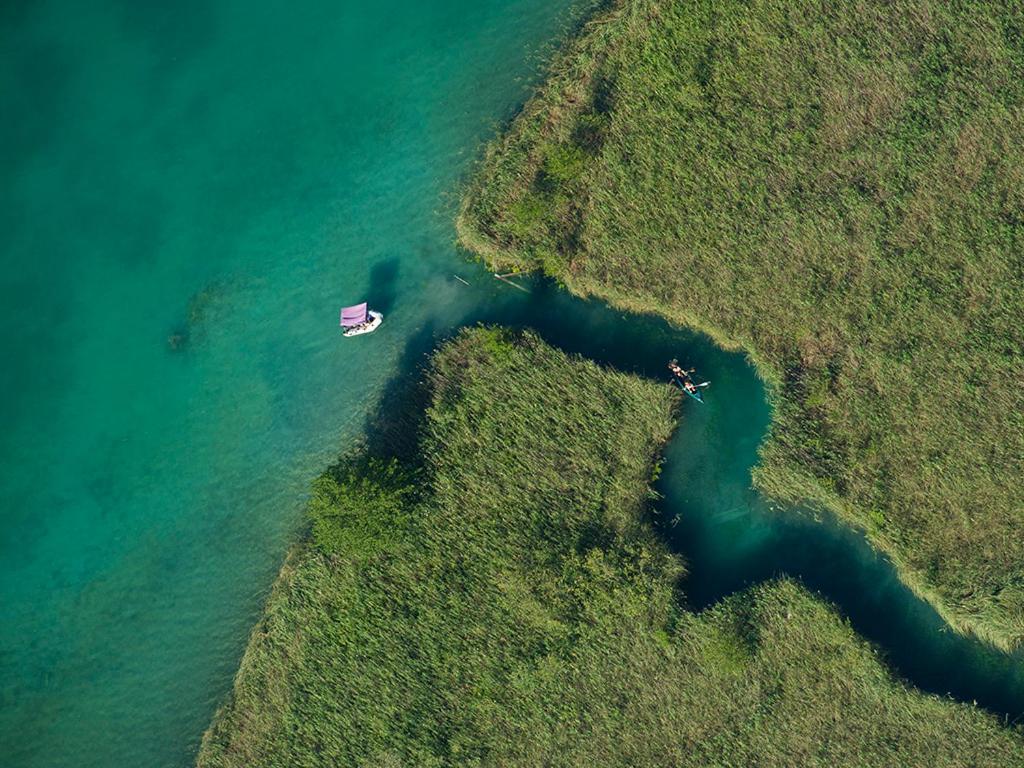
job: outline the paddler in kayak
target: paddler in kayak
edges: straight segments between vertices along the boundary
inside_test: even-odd
[[[695,371],[692,368],[688,370],[682,369],[676,360],[671,360],[668,364],[668,368],[679,383],[688,393],[696,393],[697,389],[689,374]]]
[[[696,371],[694,368],[687,370],[681,368],[677,361],[673,359],[668,363],[668,367],[672,374],[677,385],[693,398],[703,402],[703,397],[699,390],[700,388],[708,386],[708,382],[704,382],[698,385],[692,379],[690,374]]]

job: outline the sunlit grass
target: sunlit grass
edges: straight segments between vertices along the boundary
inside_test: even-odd
[[[908,690],[888,676],[875,654],[830,608],[790,581],[759,586],[698,615],[687,610],[677,587],[685,568],[653,534],[648,501],[659,449],[671,432],[678,391],[557,352],[534,338],[491,328],[467,331],[438,353],[426,378],[431,400],[420,431],[420,457],[399,466],[386,457],[350,458],[318,480],[312,511],[314,534],[289,557],[245,653],[230,702],[220,711],[203,743],[199,766],[216,766],[722,766],[953,765],[1004,766],[1024,762],[1024,740],[979,710]]]
[[[755,480],[776,498],[822,502],[862,529],[895,560],[905,581],[935,603],[949,622],[1010,648],[1024,636],[1024,199],[1024,6],[989,2],[739,2],[626,0],[591,25],[509,131],[492,146],[458,220],[461,239],[494,265],[541,268],[575,291],[703,329],[724,344],[747,349],[770,385],[776,415]]]

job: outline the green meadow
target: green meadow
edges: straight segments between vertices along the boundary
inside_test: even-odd
[[[204,738],[198,766],[615,766],[964,766],[1004,766],[1024,763],[1022,735],[978,709],[911,690],[888,674],[875,649],[859,639],[829,606],[790,580],[765,583],[698,614],[685,607],[685,565],[654,535],[651,483],[659,468],[659,451],[672,432],[679,393],[664,385],[618,373],[548,347],[532,335],[482,328],[465,331],[436,354],[422,384],[424,409],[392,434],[415,435],[416,448],[393,455],[377,445],[344,457],[315,483],[309,509],[311,535],[291,552],[248,645],[232,693]]]
[[[592,22],[554,66],[549,80],[489,151],[467,195],[459,221],[460,239],[495,268],[545,271],[572,291],[704,330],[726,346],[746,349],[769,386],[775,416],[754,480],[775,499],[823,504],[866,533],[894,561],[906,583],[933,603],[953,626],[1010,649],[1024,640],[1024,112],[1024,5],[1017,3],[915,0],[828,3],[805,0],[621,0]]]

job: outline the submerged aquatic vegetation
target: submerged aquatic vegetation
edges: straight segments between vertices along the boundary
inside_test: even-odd
[[[510,129],[491,148],[458,220],[461,240],[496,266],[544,270],[574,291],[703,329],[727,346],[746,348],[770,386],[776,416],[755,479],[775,498],[823,503],[866,532],[895,561],[908,584],[934,603],[950,623],[1009,649],[1024,640],[1024,265],[1024,57],[1021,52],[1024,9],[1015,3],[922,1],[849,3],[623,0],[584,32]]]
[[[231,695],[205,736],[199,766],[692,765],[930,765],[1008,765],[1024,762],[1024,739],[980,710],[911,691],[886,673],[876,654],[826,605],[789,580],[760,585],[698,615],[686,609],[678,588],[685,567],[652,533],[648,493],[659,449],[671,432],[678,391],[559,353],[536,338],[498,329],[472,329],[438,351],[426,378],[430,393],[417,456],[400,465],[384,458],[347,460],[311,504],[312,518],[338,526],[339,537],[314,535],[290,555],[251,639]],[[395,493],[408,505],[394,536],[367,549],[363,533],[396,516]],[[415,497],[408,489],[414,468],[419,485]]]

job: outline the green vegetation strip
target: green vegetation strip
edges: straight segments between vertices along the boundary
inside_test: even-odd
[[[867,533],[894,560],[907,584],[934,603],[950,624],[1011,649],[1024,637],[1024,254],[1024,4],[917,0],[825,3],[802,0],[623,0],[587,28],[506,135],[492,146],[459,216],[460,239],[496,267],[541,268],[574,291],[703,329],[727,346],[746,348],[771,387],[775,418],[755,480],[775,498],[823,503]]]
[[[697,615],[683,608],[677,587],[684,567],[654,536],[648,509],[659,449],[670,434],[677,394],[668,387],[601,368],[548,347],[534,337],[480,328],[464,333],[438,353],[427,378],[432,397],[421,430],[421,463],[414,466],[384,457],[350,456],[317,481],[311,503],[312,537],[291,554],[253,634],[229,700],[204,738],[199,766],[446,766],[450,765],[807,766],[1002,766],[1024,763],[1024,739],[982,711],[909,690],[886,674],[876,655],[831,609],[789,580],[763,585]]]

